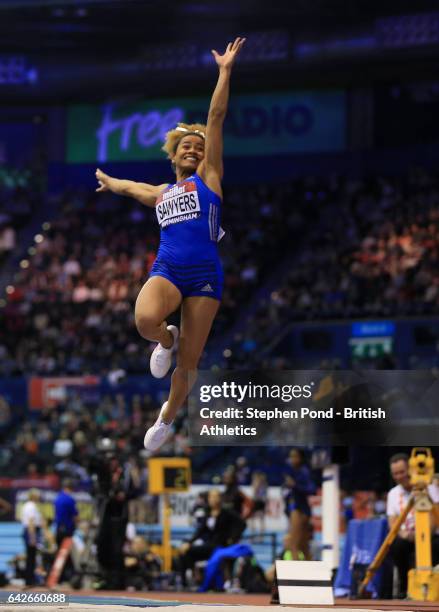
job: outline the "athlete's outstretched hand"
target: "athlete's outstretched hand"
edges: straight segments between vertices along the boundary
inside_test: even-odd
[[[212,50],[212,53],[219,68],[231,68],[246,39],[238,37],[233,43],[229,43],[224,54],[220,56],[216,50]]]
[[[102,192],[105,191],[112,190],[112,183],[117,179],[114,179],[100,170],[101,169],[97,169],[96,172],[96,177],[99,183],[99,187],[95,190],[98,192]]]

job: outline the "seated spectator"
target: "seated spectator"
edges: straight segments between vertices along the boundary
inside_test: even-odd
[[[71,581],[72,586],[76,583],[75,589],[76,587],[81,585],[80,573],[86,568],[89,560],[90,548],[89,550],[90,542],[93,538],[92,527],[91,521],[81,520],[78,524],[72,538],[73,544],[71,551],[71,555],[72,561],[76,574]]]
[[[187,586],[187,578],[186,573],[189,569],[193,570],[196,561],[207,560],[218,547],[225,547],[238,542],[245,528],[245,521],[236,513],[223,507],[221,493],[216,489],[211,489],[208,494],[208,512],[202,521],[189,542],[184,543],[181,547],[178,563],[181,574],[183,586]]]
[[[67,430],[63,429],[60,434],[59,438],[55,441],[54,445],[53,450],[54,455],[58,457],[67,457],[71,455],[73,448],[73,441],[69,438],[69,434]]]
[[[26,479],[32,482],[33,481],[40,481],[43,477],[43,475],[39,473],[38,467],[36,463],[29,463],[26,470]],[[31,484],[34,486],[34,483]]]
[[[193,524],[197,530],[204,522],[209,511],[208,496],[208,491],[203,491],[198,494],[191,511],[191,516],[193,520]]]
[[[128,550],[125,552],[124,563],[126,569],[125,576],[125,583],[126,587],[133,587],[137,590],[152,590],[154,586],[154,579],[160,575],[161,567],[161,560],[149,550],[147,541],[142,536],[135,536],[129,546]]]
[[[59,462],[55,465],[55,469],[58,474],[62,477],[68,478],[72,480],[76,483],[79,482],[82,484],[89,484],[90,478],[88,474],[86,469],[82,466],[72,461],[71,457],[66,457],[65,459]]]
[[[390,554],[398,571],[399,581],[399,599],[404,599],[407,595],[408,572],[414,565],[415,543],[415,512],[413,508],[400,528],[400,529],[390,549]],[[390,462],[390,470],[392,477],[396,484],[389,492],[387,498],[387,515],[390,529],[395,523],[407,504],[414,488],[410,481],[409,466],[409,456],[403,453],[392,455]],[[433,528],[432,543],[432,558],[433,566],[439,563],[439,527]],[[427,486],[428,495],[435,505],[439,505],[439,492],[434,483]]]
[[[8,254],[12,252],[15,248],[16,242],[15,229],[6,223],[0,227],[0,265]]]

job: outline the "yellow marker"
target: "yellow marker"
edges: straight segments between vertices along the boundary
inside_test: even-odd
[[[173,493],[185,491],[191,486],[191,467],[189,458],[179,458],[175,457],[169,458],[152,458],[148,460],[149,480],[149,493],[159,495],[165,493]]]
[[[163,559],[163,568],[165,572],[170,572],[172,563],[171,536],[171,509],[168,494],[182,492],[188,490],[191,485],[191,467],[190,460],[186,458],[161,458],[152,458],[148,460],[149,480],[149,494],[164,495],[163,520],[162,544],[158,551]]]

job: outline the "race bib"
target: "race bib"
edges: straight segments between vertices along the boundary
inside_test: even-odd
[[[189,181],[180,185],[176,185],[167,191],[163,192],[158,198],[155,209],[159,225],[164,228],[172,224],[178,223],[198,218],[201,213],[200,203],[195,181]]]

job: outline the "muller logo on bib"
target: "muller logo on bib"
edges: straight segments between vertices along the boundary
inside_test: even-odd
[[[157,200],[156,209],[157,219],[162,229],[169,225],[198,218],[201,214],[201,210],[195,181],[189,181],[180,185],[176,185],[170,189],[162,193]]]

